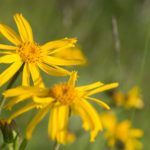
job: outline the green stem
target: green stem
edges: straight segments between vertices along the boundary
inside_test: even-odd
[[[18,146],[19,142],[18,134],[17,134],[14,140],[13,144],[13,148],[14,150],[18,150]]]
[[[146,38],[145,46],[142,60],[139,73],[139,77],[137,83],[140,87],[142,82],[143,77],[142,77],[144,72],[144,68],[146,60],[146,55],[147,57],[149,43],[150,37],[150,30]],[[131,116],[131,121],[133,122],[135,115],[136,109],[134,109]]]
[[[57,141],[54,143],[53,150],[59,150],[61,145],[62,144],[57,143]],[[71,108],[69,106],[69,113],[68,117],[72,116],[71,115]]]
[[[0,149],[2,150],[6,149],[6,145],[8,144],[4,143],[0,146]]]
[[[133,109],[131,113],[131,119],[130,119],[133,123],[136,113],[136,109]]]
[[[118,24],[117,19],[115,15],[113,15],[112,18],[112,34],[113,38],[114,46],[116,57],[116,67],[117,65],[116,69],[116,73],[120,79],[121,73],[121,63],[120,59],[121,61],[120,57],[121,47],[119,35]]]
[[[13,150],[13,148],[12,144],[7,144],[7,146],[8,150]]]
[[[12,78],[8,85],[7,84],[6,90],[12,87],[12,86],[15,82],[19,75],[22,71],[22,67],[21,67]],[[0,110],[0,114],[1,114],[3,107],[5,103],[6,99],[3,95],[1,98]]]
[[[1,113],[6,100],[6,98],[2,97],[2,101],[0,105],[0,115]]]
[[[143,57],[140,68],[140,72],[138,80],[138,84],[140,85],[142,81],[142,77],[144,72],[144,68],[146,60],[146,55],[147,57],[149,43],[150,37],[150,30],[146,38],[145,46],[144,50]]]
[[[56,142],[55,143],[53,149],[54,150],[59,150],[59,149],[61,145],[62,144],[60,144]]]
[[[19,148],[19,150],[25,150],[26,146],[27,148],[28,140],[24,139],[21,144]]]

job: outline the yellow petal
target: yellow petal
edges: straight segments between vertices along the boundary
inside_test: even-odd
[[[28,104],[15,112],[8,118],[8,122],[10,122],[15,118],[20,115],[36,107],[36,104],[34,103],[30,103]]]
[[[50,65],[55,68],[61,72],[64,72],[66,75],[70,75],[71,73],[71,72],[65,69],[63,69],[63,68],[56,65]]]
[[[36,64],[35,65],[33,64],[29,64],[29,67],[31,74],[34,85],[34,86],[45,87],[43,80],[40,74],[40,72]]]
[[[72,111],[73,110],[75,114],[77,114],[82,118],[83,124],[84,125],[82,125],[85,130],[90,130],[90,128],[93,128],[93,124],[89,123],[92,121],[90,119],[82,108],[77,105],[75,105],[72,107]]]
[[[85,130],[87,130],[91,129],[91,136],[90,141],[92,142],[94,141],[96,136],[97,136],[98,132],[102,130],[102,125],[98,114],[94,108],[93,108],[91,104],[89,104],[86,100],[82,99],[84,100],[79,101],[78,105],[76,106],[76,110],[79,114],[82,119],[84,124],[83,123],[83,128],[84,126]]]
[[[4,107],[6,109],[10,109],[15,105],[18,103],[19,103],[25,100],[30,97],[32,96],[29,94],[25,94],[27,95],[21,95],[10,100]]]
[[[49,54],[53,54],[65,48],[71,47],[75,46],[73,45],[78,41],[74,38],[68,39],[69,38],[65,38],[60,40],[55,41],[51,41],[41,46],[41,48],[45,51],[49,51]]]
[[[75,71],[73,71],[70,76],[69,80],[67,84],[72,85],[70,86],[75,86],[75,85],[77,78],[77,72]]]
[[[34,117],[27,127],[26,132],[26,136],[27,140],[31,139],[33,130],[34,130],[37,125],[45,116],[49,110],[50,106],[48,106],[45,108],[40,110]]]
[[[27,20],[21,15],[23,14],[16,14],[14,17],[14,19],[17,25],[21,38],[23,42],[24,42],[28,41],[33,42],[33,36],[31,27]]]
[[[7,82],[9,79],[10,81],[10,77],[11,79],[18,70],[19,70],[22,65],[22,62],[20,61],[18,61],[14,63],[2,73],[0,75],[0,86],[1,86]]]
[[[72,142],[75,140],[75,136],[73,134],[69,133],[67,129],[68,129],[69,110],[69,107],[64,105],[55,106],[53,105],[50,116],[49,121],[48,130],[48,134],[51,139],[56,141],[61,144],[64,144]]]
[[[54,65],[65,66],[80,65],[83,63],[77,60],[75,60],[71,59],[73,60],[68,60],[56,57],[52,56],[46,56],[44,57],[43,58],[43,62],[47,63],[45,64]]]
[[[105,91],[110,89],[118,87],[119,84],[117,83],[110,83],[112,84],[107,84],[100,87],[96,89],[89,91],[87,95],[89,95],[87,96],[91,95]]]
[[[75,60],[79,62],[81,64],[85,64],[87,61],[84,55],[80,49],[76,47],[69,47],[71,48],[67,48],[61,51],[59,51],[59,52],[54,54],[54,56],[67,60]]]
[[[49,89],[42,88],[36,87],[22,87],[24,86],[15,88],[7,90],[2,94],[6,97],[12,97],[22,95],[31,94],[32,96],[36,96],[43,97],[48,95],[49,93]]]
[[[116,130],[117,120],[116,115],[112,112],[105,112],[100,115],[104,128],[105,128],[110,131],[107,132],[111,131],[114,132]]]
[[[101,86],[104,85],[102,82],[96,82],[88,85],[82,86],[77,87],[78,91],[79,90],[87,91]]]
[[[5,50],[16,50],[17,48],[17,47],[9,45],[0,44],[0,49]]]
[[[69,107],[65,105],[64,105],[57,107],[58,111],[58,117],[57,115],[58,123],[58,127],[57,140],[59,143],[64,144],[68,142],[67,139],[68,141],[67,136],[68,123],[69,117]]]
[[[125,107],[129,109],[129,108],[134,107],[140,109],[142,109],[144,106],[143,100],[141,99],[140,88],[138,86],[134,86],[127,94],[127,97],[125,103]]]
[[[29,67],[27,63],[25,63],[23,70],[22,81],[22,85],[25,86],[29,86],[30,84],[30,74]]]
[[[5,35],[5,39],[6,38],[15,45],[20,45],[21,44],[21,40],[17,34],[9,27],[3,24],[0,24],[0,34],[1,32],[4,37]]]
[[[49,117],[48,130],[48,134],[50,139],[55,140],[56,140],[58,129],[58,123],[57,119],[58,115],[58,110],[55,106],[51,108],[51,112]]]
[[[54,100],[54,99],[50,97],[33,97],[33,101],[36,103],[41,104],[49,104],[55,101]]]
[[[136,105],[135,103],[136,108],[142,109],[144,107],[144,103],[142,99],[138,99]]]
[[[13,52],[7,51],[2,51],[4,52],[0,52],[0,54],[4,55],[7,54],[7,55],[10,54],[15,54]]]
[[[116,104],[116,105],[121,106],[123,106],[124,105],[126,101],[126,97],[125,96],[122,92],[117,91],[113,93],[112,97]]]
[[[59,131],[57,137],[57,142],[61,144],[66,144],[74,142],[75,138],[74,134],[72,134],[66,130],[62,130],[64,131]]]
[[[67,143],[64,144],[70,143],[74,142],[76,138],[75,135],[69,132],[67,132],[66,134],[65,132],[66,138]]]
[[[70,72],[64,69],[57,66],[49,66],[43,63],[40,63],[38,64],[41,69],[48,74],[54,76],[65,76],[70,74]]]
[[[10,54],[12,55],[7,55],[0,57],[0,63],[6,63],[7,64],[12,63],[16,61],[19,61],[20,59],[20,57],[16,54]]]
[[[116,133],[116,137],[121,140],[123,141],[127,141],[129,137],[128,137],[131,126],[131,122],[128,120],[124,120],[118,124]]]
[[[142,130],[134,128],[135,129],[131,129],[130,134],[132,138],[141,138],[143,135],[144,134]]]
[[[106,103],[98,99],[90,97],[86,97],[87,99],[92,101],[96,103],[102,107],[109,110],[110,108]]]
[[[125,144],[125,150],[143,150],[143,143],[142,142],[137,140],[138,139],[129,139]]]

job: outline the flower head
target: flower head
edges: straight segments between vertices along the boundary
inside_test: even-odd
[[[23,65],[23,68],[22,85],[26,86],[30,85],[30,75],[31,75],[34,85],[43,86],[44,86],[40,73],[39,68],[50,75],[60,76],[69,75],[70,75],[70,72],[65,69],[64,69],[60,66],[68,66],[85,64],[86,60],[82,53],[79,49],[75,47],[75,43],[78,41],[74,38],[70,38],[72,39],[65,38],[60,40],[55,41],[51,41],[43,45],[40,45],[34,41],[31,27],[27,20],[20,14],[15,14],[14,19],[17,25],[19,32],[20,36],[14,31],[9,27],[3,24],[0,24],[0,33],[12,43],[14,45],[8,45],[0,44],[0,63],[11,64],[5,71],[0,74],[0,86],[4,85]]]
[[[133,108],[142,109],[144,106],[144,104],[140,94],[140,90],[139,87],[136,86],[132,88],[127,94],[123,94],[122,92],[118,91],[114,91],[113,95],[112,96],[116,104],[116,105],[121,106],[123,106],[128,109]]]
[[[72,113],[76,114],[80,116],[83,122],[83,128],[86,130],[91,130],[90,135],[91,133],[91,140],[93,142],[98,132],[102,130],[102,125],[99,116],[97,112],[94,108],[88,101],[95,102],[99,105],[109,110],[109,106],[101,100],[91,97],[91,95],[107,90],[117,87],[119,83],[106,84],[105,86],[102,82],[98,82],[88,85],[76,87],[75,83],[77,79],[77,72],[72,72],[72,73],[68,81],[69,82],[56,84],[50,88],[30,87],[18,87],[13,89],[7,90],[4,94],[5,97],[15,97],[5,105],[5,108],[11,108],[18,103],[26,100],[31,97],[33,99],[25,106],[11,115],[8,119],[8,122],[20,115],[34,108],[37,108],[39,112],[37,114],[30,123],[27,128],[26,136],[27,140],[31,138],[33,130],[35,127],[50,110],[50,114],[48,126],[48,135],[52,140],[56,140],[60,143],[64,144],[73,141],[74,137],[68,130],[68,123],[69,117]]]
[[[107,139],[107,143],[109,147],[123,150],[138,150],[142,148],[142,144],[139,140],[143,135],[143,131],[139,129],[135,128],[133,128],[131,122],[128,120],[124,120],[120,122],[119,123],[115,115],[116,114],[110,113],[103,113],[101,116],[103,125],[106,130],[105,137]]]

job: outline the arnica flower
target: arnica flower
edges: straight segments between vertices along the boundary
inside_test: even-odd
[[[139,87],[136,86],[132,88],[127,94],[123,94],[122,92],[118,91],[114,91],[113,95],[112,96],[112,97],[114,100],[116,104],[116,105],[121,106],[122,106],[128,109],[133,108],[142,109],[144,106],[143,100],[141,98],[140,91]]]
[[[86,60],[82,53],[78,48],[74,48],[73,53],[74,54],[71,53],[72,49],[77,41],[75,38],[67,39],[69,38],[60,39],[62,40],[51,41],[45,44],[41,45],[38,44],[34,41],[31,27],[27,20],[20,14],[15,14],[14,19],[17,25],[19,31],[20,37],[14,30],[9,27],[3,24],[0,24],[0,32],[6,39],[14,45],[10,45],[0,44],[0,63],[9,64],[11,64],[5,71],[0,74],[0,86],[4,85],[23,65],[22,85],[26,86],[30,85],[30,75],[32,78],[32,82],[33,80],[34,85],[43,86],[43,82],[41,77],[39,68],[45,72],[50,75],[59,76],[70,75],[70,72],[65,69],[64,69],[60,66],[68,66],[85,64]],[[66,54],[67,58],[65,56]]]
[[[119,123],[115,115],[116,114],[110,113],[104,113],[100,115],[102,116],[101,117],[103,125],[106,130],[105,135],[105,137],[107,141],[108,146],[113,149],[122,150],[138,150],[142,149],[142,144],[139,140],[143,135],[143,131],[137,128],[133,128],[131,122],[128,120],[124,120],[120,122]]]
[[[30,139],[33,131],[36,126],[43,118],[50,110],[50,113],[48,127],[48,134],[51,140],[56,140],[58,143],[65,144],[73,141],[74,137],[68,130],[69,115],[75,114],[80,116],[83,122],[83,128],[86,130],[91,130],[90,133],[91,136],[89,141],[93,142],[98,132],[102,130],[102,125],[100,120],[99,115],[92,105],[88,101],[94,102],[103,107],[104,108],[109,109],[109,106],[101,100],[91,97],[91,95],[107,90],[117,87],[119,83],[106,84],[105,86],[103,83],[99,82],[83,86],[75,87],[75,83],[77,79],[77,72],[72,72],[72,73],[67,83],[62,83],[56,84],[50,88],[30,87],[19,87],[5,91],[4,94],[5,97],[15,97],[9,101],[4,107],[10,109],[16,104],[26,100],[29,102],[26,106],[15,112],[8,118],[8,122],[20,115],[34,108],[38,109],[39,112],[35,116],[32,120],[27,127],[26,134],[26,139]],[[32,97],[32,101],[27,100]]]

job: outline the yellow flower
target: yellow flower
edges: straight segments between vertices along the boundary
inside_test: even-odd
[[[59,66],[66,66],[79,65],[84,64],[86,60],[81,52],[78,48],[74,48],[73,54],[71,53],[72,49],[77,41],[74,37],[70,39],[66,38],[59,40],[55,41],[51,41],[45,44],[41,45],[38,44],[34,41],[31,27],[27,20],[20,14],[15,14],[14,19],[17,25],[19,32],[20,36],[14,31],[9,27],[3,24],[0,24],[0,33],[12,43],[14,45],[10,45],[0,44],[0,63],[11,64],[10,67],[0,74],[0,86],[4,85],[23,65],[22,85],[26,86],[30,85],[30,75],[31,75],[34,85],[43,86],[43,82],[41,77],[39,68],[50,75],[60,76],[69,75],[70,75],[70,72],[65,69]],[[67,57],[64,56],[66,55]]]
[[[75,87],[75,83],[77,79],[77,73],[73,71],[67,83],[62,83],[56,84],[50,88],[28,87],[19,87],[5,91],[4,94],[5,97],[15,97],[5,105],[5,108],[11,108],[18,103],[19,103],[32,97],[32,101],[31,101],[25,106],[11,115],[8,119],[8,122],[20,115],[36,107],[39,111],[37,114],[29,124],[27,128],[26,137],[28,139],[30,139],[33,131],[36,126],[48,112],[51,109],[48,126],[48,134],[51,139],[63,144],[65,144],[72,141],[74,136],[68,132],[68,123],[69,117],[72,113],[80,116],[83,122],[83,128],[86,130],[91,130],[91,136],[90,141],[93,142],[98,132],[102,130],[102,125],[98,114],[92,105],[87,101],[95,102],[99,105],[109,110],[109,106],[101,100],[91,97],[91,95],[107,90],[117,87],[119,83],[106,84],[105,86],[103,83],[99,82],[83,86]]]
[[[108,146],[112,148],[114,148],[126,150],[138,150],[142,148],[142,144],[138,139],[142,137],[143,135],[143,131],[139,129],[135,128],[133,128],[130,121],[129,120],[125,120],[120,122],[118,122],[116,117],[115,114],[111,113],[103,113],[101,116],[103,125],[106,130],[105,137],[107,140]]]
[[[136,86],[134,87],[126,94],[121,93],[123,92],[117,91],[113,93],[113,98],[115,102],[118,106],[123,106],[128,109],[133,108],[142,109],[144,106],[143,100],[141,98],[140,91],[139,87]]]

